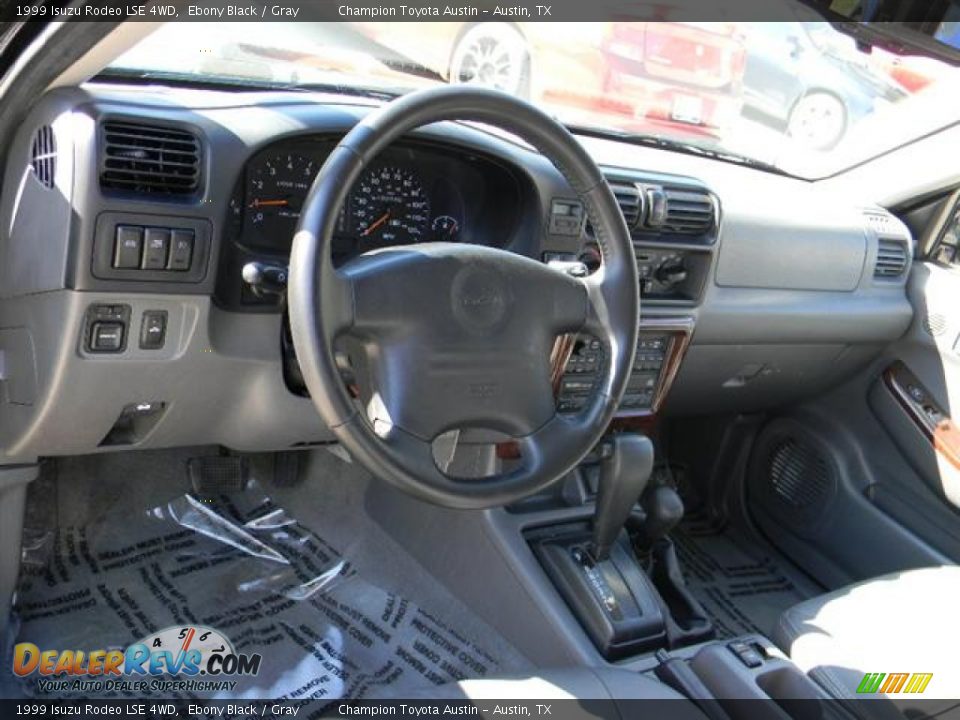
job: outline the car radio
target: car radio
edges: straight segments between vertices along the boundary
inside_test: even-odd
[[[656,413],[672,383],[688,344],[693,327],[693,318],[650,318],[642,321],[631,375],[623,398],[618,409],[618,415],[646,415]],[[596,390],[604,363],[604,348],[600,340],[586,334],[567,339],[569,354],[557,383],[557,410],[562,413],[574,413],[582,409]]]

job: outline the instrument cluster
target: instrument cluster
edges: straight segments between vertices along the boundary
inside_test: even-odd
[[[339,263],[367,251],[391,246],[443,241],[506,246],[515,230],[519,208],[519,184],[513,172],[484,157],[458,153],[455,149],[413,143],[389,148],[367,167],[354,185],[338,216],[333,245],[334,257]],[[288,253],[305,198],[328,153],[336,146],[332,139],[299,139],[276,144],[256,154],[248,163],[231,201],[231,234],[236,245],[250,253],[263,252],[274,256]]]

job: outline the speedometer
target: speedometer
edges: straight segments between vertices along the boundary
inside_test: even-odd
[[[384,166],[370,170],[360,178],[353,191],[350,206],[353,226],[363,246],[376,247],[416,243],[426,239],[430,215],[430,203],[417,176],[410,171],[396,166]]]

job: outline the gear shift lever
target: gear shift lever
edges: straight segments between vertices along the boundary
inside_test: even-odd
[[[654,449],[651,441],[645,436],[637,434],[620,434],[612,437],[603,457],[599,475],[590,553],[594,561],[601,562],[609,557],[610,549],[624,526],[636,502],[644,490],[652,472],[654,457]]]

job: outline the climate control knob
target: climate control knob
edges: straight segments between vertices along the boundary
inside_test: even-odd
[[[658,266],[655,272],[655,277],[658,282],[664,285],[671,286],[681,283],[686,280],[688,273],[683,257],[668,257]]]

